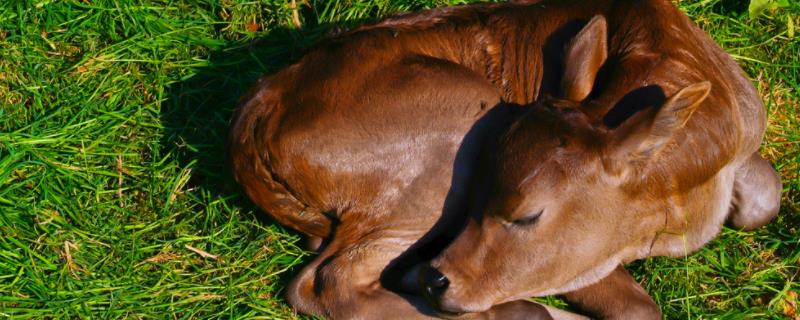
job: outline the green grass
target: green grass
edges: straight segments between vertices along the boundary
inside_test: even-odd
[[[260,74],[280,69],[331,29],[359,24],[392,13],[460,3],[464,1],[416,0],[312,1],[301,4],[302,29],[294,28],[288,0],[247,1],[51,1],[3,1],[0,5],[0,318],[233,318],[237,317],[296,318],[282,296],[292,273],[311,256],[298,247],[299,236],[260,216],[231,179],[223,161],[227,123],[236,99]],[[800,28],[800,2],[751,20],[744,0],[681,1],[680,6],[743,66],[761,92],[769,110],[770,124],[763,151],[781,172],[785,186],[781,215],[766,228],[747,233],[728,230],[699,252],[684,259],[655,258],[633,264],[632,269],[670,319],[755,318],[786,318],[794,292],[800,292],[800,83],[800,29],[792,40],[788,30],[789,18]]]

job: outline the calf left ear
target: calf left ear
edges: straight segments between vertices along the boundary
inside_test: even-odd
[[[561,83],[561,96],[566,99],[573,101],[582,101],[588,97],[592,90],[598,72],[607,58],[607,24],[605,19],[602,15],[597,15],[591,19],[583,29],[567,44],[564,59],[564,72]]]
[[[611,152],[616,159],[623,158],[631,161],[646,160],[657,154],[672,138],[675,132],[684,127],[696,109],[706,98],[710,92],[711,86],[709,82],[705,81],[685,87],[671,97],[659,108],[652,108],[638,113],[629,118],[612,133]]]

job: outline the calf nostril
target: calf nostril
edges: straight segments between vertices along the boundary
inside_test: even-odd
[[[434,289],[445,289],[449,285],[449,281],[445,275],[444,275],[436,269],[432,269],[430,273],[428,273],[427,282],[430,287]]]
[[[423,266],[419,272],[419,280],[421,283],[421,287],[423,287],[425,292],[424,293],[429,299],[433,298],[434,299],[438,298],[449,285],[449,281],[446,276],[436,269],[429,266]]]
[[[427,264],[418,267],[417,280],[423,297],[435,311],[438,314],[444,314],[452,316],[456,316],[459,314],[449,311],[445,311],[441,309],[441,300],[445,292],[448,288],[450,284],[449,280],[443,273]]]

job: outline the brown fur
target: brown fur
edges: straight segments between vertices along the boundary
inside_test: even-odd
[[[442,8],[393,18],[325,40],[295,64],[261,80],[242,101],[234,117],[229,142],[232,163],[237,179],[252,200],[278,221],[311,236],[325,238],[319,256],[299,273],[289,289],[289,300],[298,311],[335,318],[424,318],[434,315],[424,305],[385,289],[380,280],[387,266],[451,212],[462,217],[471,176],[456,167],[470,168],[479,150],[464,138],[473,132],[481,133],[478,123],[495,121],[495,110],[515,109],[549,96],[586,99],[562,102],[547,98],[514,126],[519,137],[503,143],[499,180],[513,182],[500,193],[491,193],[489,209],[485,219],[509,219],[535,205],[559,202],[562,195],[602,193],[610,184],[619,188],[595,202],[574,201],[558,204],[566,212],[592,212],[600,204],[610,216],[566,214],[558,218],[535,237],[544,246],[531,246],[529,241],[506,239],[501,224],[471,222],[464,233],[434,263],[452,280],[444,307],[453,312],[470,311],[475,318],[549,317],[538,304],[515,300],[530,294],[554,293],[580,276],[583,280],[569,288],[581,302],[581,289],[607,276],[609,269],[586,274],[587,268],[609,262],[611,267],[643,256],[686,254],[676,241],[688,237],[690,252],[714,236],[725,217],[703,212],[718,212],[727,198],[751,209],[748,193],[732,197],[735,176],[757,176],[774,185],[760,159],[749,160],[758,147],[764,128],[764,110],[751,84],[732,60],[666,0],[644,1],[532,2]],[[633,109],[658,107],[684,87],[708,80],[712,91],[654,155],[630,161],[612,157],[621,149],[608,148],[630,126],[631,137],[651,126],[646,109],[632,118],[624,103],[631,93],[645,87],[645,99],[634,99]],[[589,19],[602,16],[603,32],[578,33]],[[596,43],[604,33],[604,49],[576,51],[576,42]],[[537,188],[518,189],[513,183],[527,179]],[[597,234],[599,238],[563,237],[576,232]],[[544,179],[527,178],[540,167]],[[735,219],[765,223],[768,218]],[[546,265],[531,260],[558,259]],[[755,170],[741,169],[753,161]],[[619,276],[609,284],[628,281]],[[609,293],[606,299],[625,299]],[[564,247],[573,255],[558,254]],[[625,210],[610,210],[625,203]]]

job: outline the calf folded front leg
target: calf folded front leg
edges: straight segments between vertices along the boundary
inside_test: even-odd
[[[537,303],[523,300],[517,300],[494,306],[490,309],[480,313],[467,314],[454,319],[463,320],[546,320],[550,320],[554,319],[548,311],[546,307]]]
[[[321,254],[301,271],[292,282],[288,291],[288,300],[297,311],[301,313],[322,316],[329,319],[434,319],[434,317],[423,313],[419,308],[424,305],[420,299],[419,307],[413,301],[405,298],[382,287],[379,280],[380,273],[383,268],[399,249],[373,242],[344,245],[339,242],[334,242],[323,250]]]
[[[597,283],[581,289],[565,294],[564,297],[571,303],[595,317],[602,319],[661,319],[661,313],[659,307],[639,284],[630,275],[624,267],[620,265],[610,274]]]
[[[764,159],[756,152],[751,155],[735,173],[732,206],[729,216],[729,224],[738,229],[750,230],[758,228],[766,224],[776,216],[780,207],[780,200],[782,188],[780,178],[769,162]]]
[[[320,316],[332,319],[440,319],[439,315],[427,304],[421,296],[404,296],[386,289],[380,284],[380,274],[390,259],[399,254],[399,248],[374,242],[364,243],[349,244],[341,249],[335,249],[337,242],[328,247],[313,261],[302,270],[292,282],[288,291],[288,300],[298,312]],[[494,320],[535,319],[546,320],[553,319],[543,305],[527,301],[514,301],[496,306],[484,312],[460,315],[452,318],[460,320]]]

